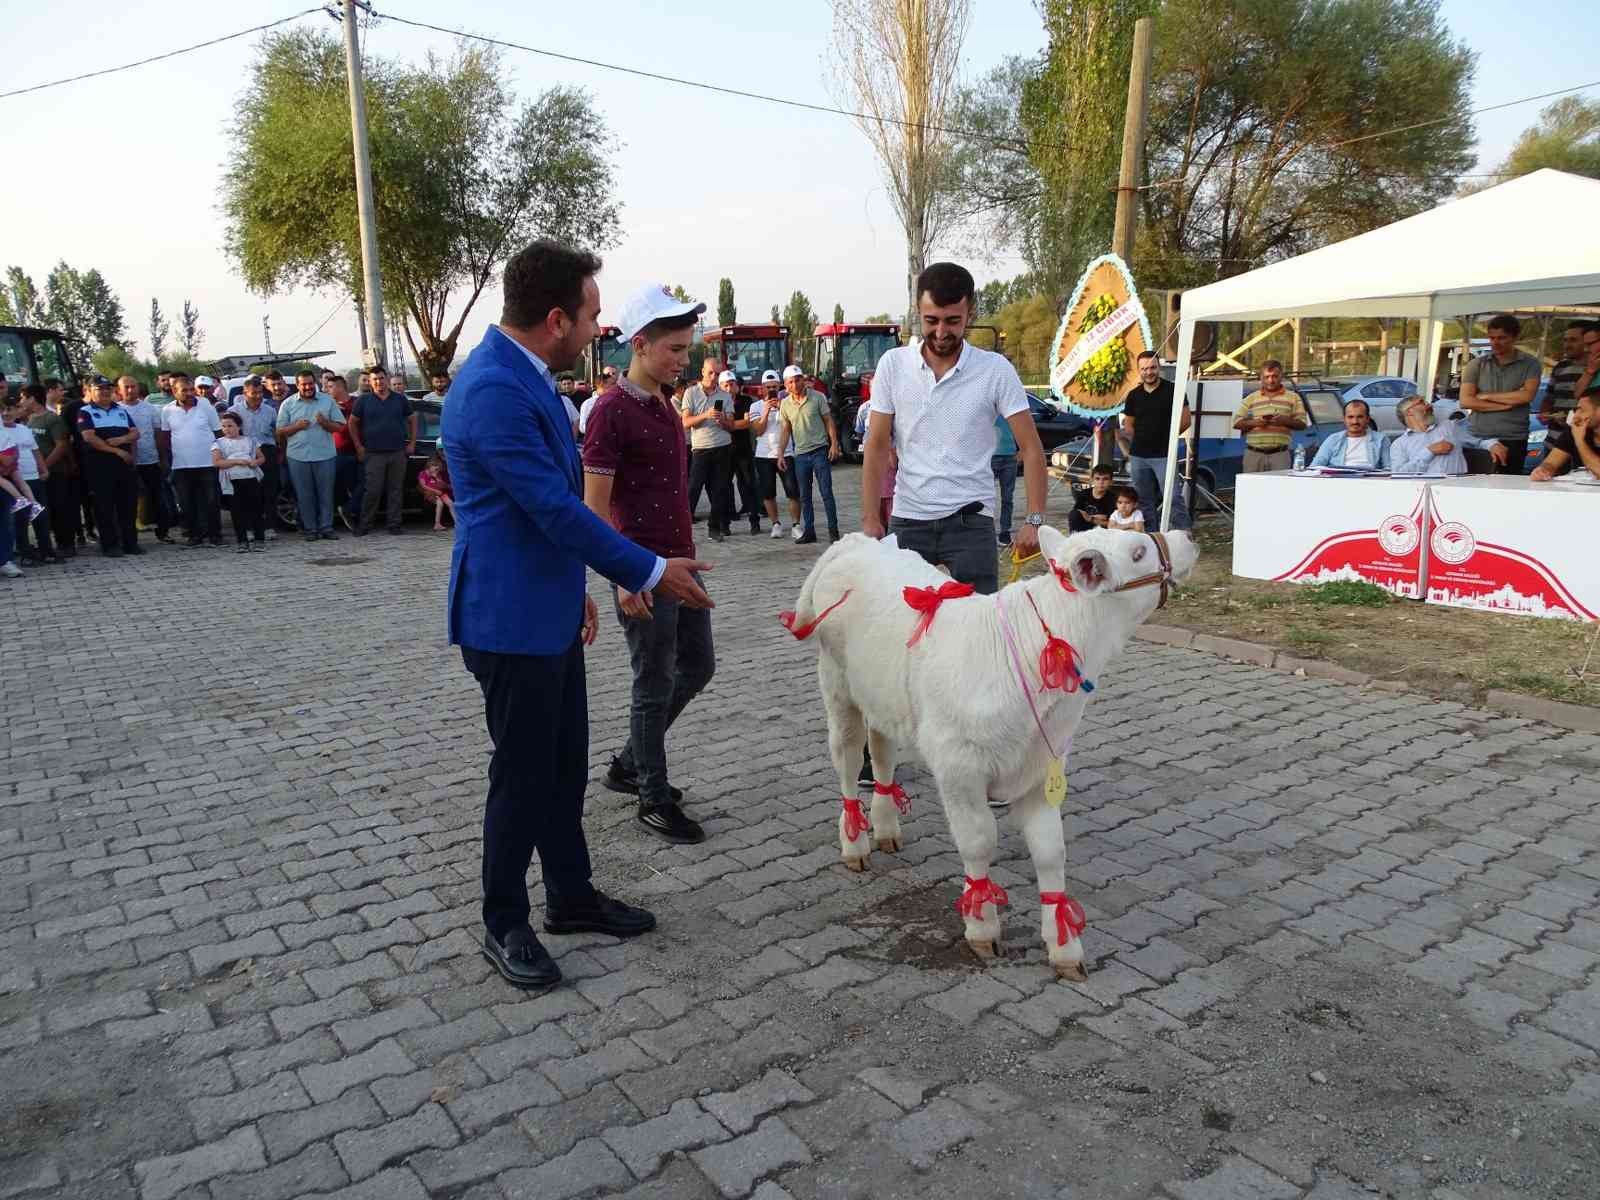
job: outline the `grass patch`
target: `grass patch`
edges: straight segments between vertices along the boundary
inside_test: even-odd
[[[1324,584],[1299,587],[1304,603],[1327,607],[1382,607],[1394,602],[1394,597],[1383,588],[1365,582],[1353,581],[1337,581]]]
[[[1339,636],[1331,631],[1294,625],[1287,628],[1282,637],[1297,647],[1318,647],[1331,645],[1339,641]]]

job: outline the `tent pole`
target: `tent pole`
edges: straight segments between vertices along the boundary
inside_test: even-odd
[[[1443,336],[1444,322],[1430,317],[1419,321],[1419,350],[1417,379],[1419,394],[1431,403],[1436,383],[1439,353]]]
[[[1301,321],[1300,317],[1294,317],[1291,322],[1293,331],[1292,362],[1292,375],[1298,379],[1301,369],[1301,346],[1302,342]]]
[[[1161,531],[1165,533],[1170,530],[1173,497],[1175,492],[1182,411],[1187,399],[1187,385],[1194,340],[1194,321],[1183,317],[1180,321],[1177,356],[1174,368],[1174,399],[1170,425],[1168,450],[1162,487]]]

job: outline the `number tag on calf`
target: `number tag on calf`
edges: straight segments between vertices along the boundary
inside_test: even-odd
[[[1057,809],[1061,807],[1067,795],[1067,783],[1064,765],[1060,759],[1052,758],[1048,767],[1045,785],[1045,798],[1050,807]]]

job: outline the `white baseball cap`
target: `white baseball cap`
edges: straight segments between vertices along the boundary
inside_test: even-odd
[[[195,386],[216,386],[216,381],[208,375],[200,375],[194,380]]]
[[[761,383],[780,382],[780,377],[778,372],[773,369],[766,369],[762,374],[761,379]]]
[[[655,282],[642,287],[629,296],[622,306],[618,320],[619,336],[623,342],[627,342],[653,321],[692,313],[697,315],[704,312],[707,306],[702,302],[676,300],[667,286]]]
[[[717,382],[723,384],[736,381],[738,376],[731,370],[724,370],[718,375]]]
[[[782,380],[785,382],[792,378],[804,376],[804,372],[799,366],[791,364],[785,368],[782,374]]]

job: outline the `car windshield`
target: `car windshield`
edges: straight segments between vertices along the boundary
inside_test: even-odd
[[[597,376],[606,366],[616,368],[619,374],[625,374],[631,365],[631,344],[614,335],[599,338],[601,362],[597,366]]]
[[[784,339],[780,338],[729,341],[724,345],[728,360],[727,366],[746,381],[769,369],[781,372],[787,364]]]
[[[840,354],[842,375],[847,378],[856,378],[866,372],[874,370],[883,354],[898,345],[898,338],[886,332],[874,333],[848,333],[841,336],[841,349]]]
[[[1304,389],[1300,393],[1309,410],[1313,424],[1321,425],[1343,425],[1342,406],[1340,396],[1335,392],[1313,389]]]

